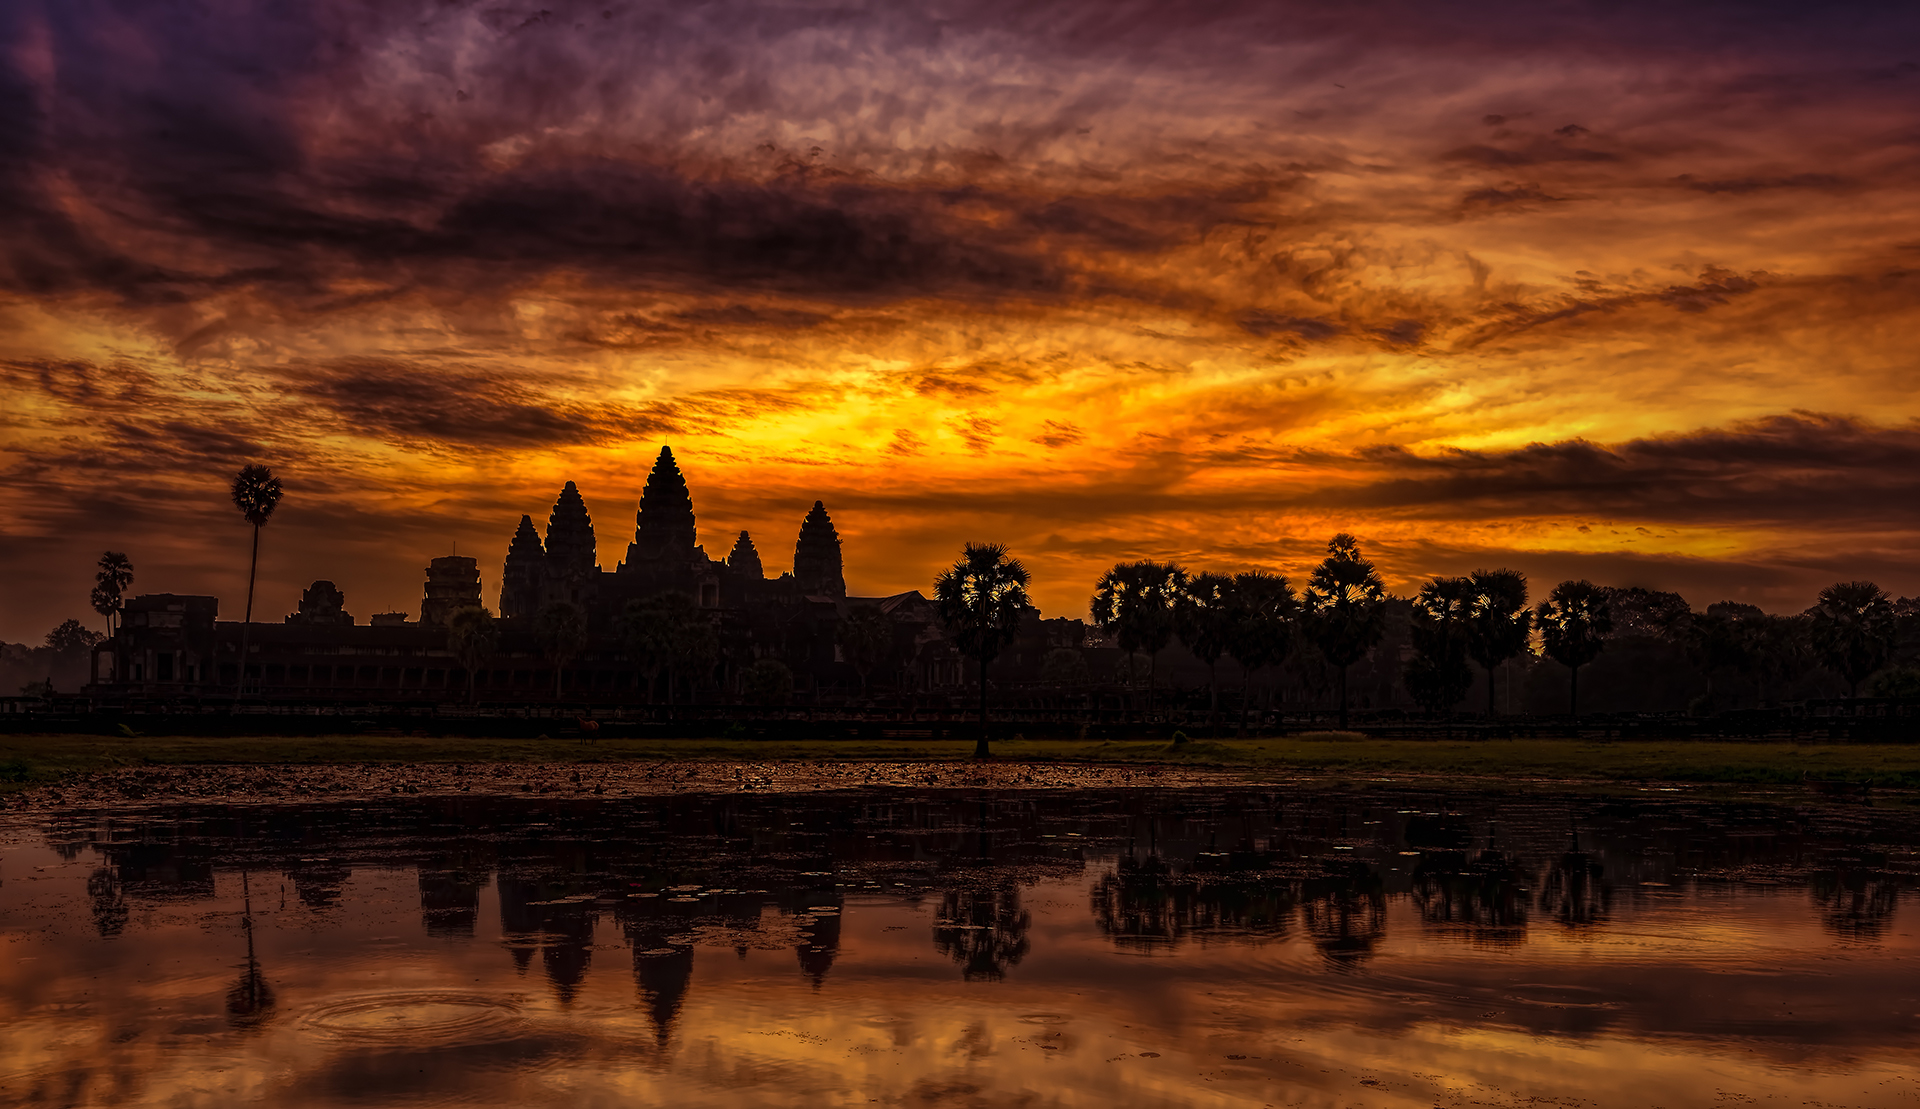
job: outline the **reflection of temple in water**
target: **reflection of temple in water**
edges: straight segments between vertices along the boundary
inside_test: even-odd
[[[1095,927],[1117,948],[1171,953],[1188,944],[1307,943],[1322,971],[1352,969],[1381,953],[1396,899],[1423,935],[1513,945],[1537,928],[1607,929],[1612,923],[1614,883],[1688,883],[1687,859],[1804,874],[1808,856],[1846,864],[1813,874],[1798,905],[1833,933],[1855,942],[1880,943],[1912,878],[1858,847],[1859,827],[1814,828],[1789,836],[1733,835],[1726,815],[1606,802],[1578,812],[1579,840],[1568,842],[1569,809],[1518,816],[1507,801],[1494,847],[1490,813],[1451,811],[1428,803],[1339,798],[1283,807],[1263,795],[1061,791],[1050,795],[958,796],[859,791],[820,796],[683,796],[593,800],[417,797],[381,804],[289,806],[268,818],[145,810],[128,817],[75,813],[48,836],[69,858],[95,852],[82,909],[103,942],[116,942],[150,906],[214,898],[216,873],[239,865],[285,875],[280,902],[301,917],[351,914],[360,886],[349,875],[412,869],[422,931],[442,944],[492,943],[490,897],[498,897],[498,938],[513,966],[570,1006],[594,983],[596,935],[605,976],[610,922],[631,950],[614,960],[619,988],[665,1050],[686,1018],[698,949],[775,952],[786,975],[832,991],[850,899],[858,892],[926,904],[933,926],[915,940],[922,955],[939,955],[944,973],[974,983],[1019,977],[1035,946],[1031,883],[1049,877],[1079,882]],[[216,995],[233,1025],[251,1028],[272,1017],[276,998],[249,945],[245,968]],[[1871,833],[1889,843],[1908,833],[1894,827]],[[1902,813],[1873,813],[1891,826]]]

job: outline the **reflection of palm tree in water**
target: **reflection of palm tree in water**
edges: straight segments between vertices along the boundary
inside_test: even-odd
[[[1339,968],[1349,968],[1370,957],[1376,944],[1384,937],[1386,908],[1383,883],[1365,865],[1356,863],[1348,873],[1310,879],[1302,885],[1302,914],[1304,926],[1323,956]]]
[[[1540,894],[1539,905],[1542,912],[1569,927],[1588,927],[1606,922],[1610,908],[1611,886],[1603,880],[1604,868],[1590,855],[1577,849],[1577,842],[1548,871]]]
[[[229,989],[227,995],[228,1022],[235,1027],[244,1029],[261,1027],[271,1018],[276,996],[265,980],[255,953],[253,918],[251,914],[249,875],[243,870],[243,914],[241,922],[246,939],[247,957],[245,972]]]
[[[1513,944],[1524,940],[1530,899],[1523,888],[1524,876],[1507,856],[1496,850],[1487,850],[1471,861],[1460,851],[1433,852],[1424,856],[1412,876],[1413,898],[1427,924],[1440,929],[1464,931],[1472,942],[1498,945]]]
[[[87,887],[92,903],[92,912],[96,928],[103,938],[117,936],[123,931],[129,916],[121,883],[111,867],[100,867],[88,878]]]
[[[1858,941],[1876,941],[1885,932],[1897,905],[1899,889],[1893,876],[1882,872],[1852,869],[1816,873],[1811,888],[1813,900],[1820,909],[1825,927],[1846,939]]]
[[[1029,951],[1030,914],[1021,907],[1018,886],[1010,883],[999,886],[951,889],[944,892],[933,933],[936,949],[961,966],[964,980],[1001,980],[1009,967],[1017,964]]]
[[[1090,899],[1097,926],[1119,946],[1152,949],[1177,943],[1189,937],[1237,939],[1247,943],[1286,935],[1295,901],[1290,884],[1273,878],[1264,868],[1198,872],[1175,875],[1157,855],[1141,860],[1126,856],[1091,888]]]

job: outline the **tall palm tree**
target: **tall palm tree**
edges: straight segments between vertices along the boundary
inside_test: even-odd
[[[483,606],[469,606],[454,611],[448,618],[448,649],[467,671],[470,689],[470,704],[477,702],[477,676],[480,669],[495,655],[498,645],[499,627],[490,610]]]
[[[1312,573],[1306,595],[1308,637],[1338,672],[1339,728],[1346,729],[1348,720],[1348,674],[1351,664],[1366,656],[1384,635],[1386,588],[1371,562],[1363,557],[1354,536],[1340,532],[1328,542],[1328,556]]]
[[[1292,648],[1299,609],[1299,601],[1287,577],[1261,571],[1249,571],[1234,576],[1233,618],[1230,624],[1227,650],[1242,667],[1243,679],[1238,734],[1244,734],[1252,675],[1265,667],[1283,662]]]
[[[1130,659],[1135,651],[1146,651],[1157,665],[1157,654],[1170,643],[1175,633],[1175,604],[1187,580],[1187,573],[1177,565],[1148,560],[1114,565],[1099,581],[1090,603],[1090,613],[1097,628],[1115,634],[1124,657]],[[1151,708],[1152,677],[1149,681],[1149,712]]]
[[[1471,683],[1471,671],[1467,664],[1468,632],[1476,591],[1473,581],[1467,577],[1434,578],[1425,583],[1414,600],[1410,631],[1415,654],[1403,674],[1411,695],[1432,714],[1450,710],[1466,693]]]
[[[282,484],[267,466],[250,463],[241,469],[232,483],[230,494],[233,503],[252,526],[253,536],[246,610],[235,694],[236,700],[243,694],[250,646],[250,627],[256,579],[260,531],[272,515],[283,497]]]
[[[1210,704],[1208,722],[1210,736],[1216,727],[1218,700],[1216,675],[1218,661],[1227,651],[1232,639],[1238,606],[1234,578],[1217,573],[1203,572],[1186,581],[1175,601],[1175,623],[1180,639],[1195,656],[1208,667]]]
[[[1468,655],[1485,669],[1488,680],[1488,717],[1496,713],[1494,669],[1524,651],[1531,637],[1532,619],[1525,574],[1509,569],[1476,570],[1469,576],[1473,589],[1472,609],[1468,617],[1467,643]]]
[[[1849,698],[1856,698],[1860,682],[1887,664],[1892,656],[1897,631],[1896,616],[1889,596],[1871,581],[1837,583],[1821,591],[1815,606],[1809,610],[1812,646],[1821,663],[1849,682]]]
[[[90,602],[96,612],[107,618],[107,635],[112,637],[117,631],[117,617],[120,611],[125,591],[134,579],[134,569],[126,553],[108,551],[103,553],[97,564],[96,584],[90,596]]]
[[[567,601],[557,601],[541,610],[536,618],[535,635],[542,652],[554,667],[555,675],[554,695],[557,700],[562,694],[562,682],[565,665],[580,654],[587,641],[586,616],[579,607]]]
[[[979,667],[980,729],[974,757],[989,757],[988,732],[987,665],[1015,638],[1023,615],[1032,608],[1027,591],[1031,576],[1018,559],[1009,558],[1004,544],[967,544],[960,559],[935,580],[935,608],[962,651],[977,659]]]
[[[1570,716],[1577,718],[1577,680],[1579,668],[1591,662],[1601,654],[1613,623],[1608,591],[1581,579],[1560,583],[1536,609],[1536,620],[1542,635],[1542,645],[1548,655],[1570,669]]]

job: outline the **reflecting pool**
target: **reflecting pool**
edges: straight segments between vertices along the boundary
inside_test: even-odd
[[[1920,1095],[1920,951],[1910,926],[1917,820],[1902,808],[1641,798],[1268,790],[868,791],[621,798],[396,797],[390,802],[90,807],[13,814],[0,822],[0,1105],[26,1105],[1401,1106],[1912,1105]]]

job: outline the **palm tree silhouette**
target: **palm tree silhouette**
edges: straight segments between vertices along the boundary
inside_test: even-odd
[[[1004,544],[967,544],[957,562],[935,580],[936,609],[962,651],[979,661],[980,730],[974,757],[988,758],[987,665],[1015,638],[1022,617],[1031,607],[1027,592],[1030,576],[1020,560],[1009,558]]]
[[[447,648],[467,671],[469,679],[470,704],[477,702],[477,672],[496,652],[499,630],[491,612],[483,606],[470,606],[456,610],[448,616]]]
[[[267,466],[249,463],[240,470],[233,481],[230,492],[232,502],[253,528],[252,548],[247,599],[235,696],[236,701],[243,694],[250,647],[250,627],[256,579],[260,531],[272,515],[283,496],[282,484]]]
[[[580,654],[586,643],[587,631],[585,614],[575,605],[566,601],[557,601],[543,609],[536,618],[535,635],[543,654],[555,669],[554,695],[557,700],[562,694],[562,681],[565,665]]]
[[[1523,573],[1507,569],[1476,570],[1469,576],[1473,589],[1472,607],[1467,623],[1467,647],[1469,656],[1485,670],[1488,680],[1488,716],[1493,717],[1495,710],[1494,669],[1525,650],[1532,631],[1532,614],[1528,602],[1527,581]]]
[[[1823,664],[1849,682],[1849,699],[1857,698],[1858,684],[1890,661],[1896,638],[1896,616],[1889,596],[1871,581],[1837,583],[1821,591],[1816,604],[1810,611],[1812,646]]]
[[[1468,629],[1476,591],[1473,581],[1467,577],[1435,578],[1423,585],[1414,601],[1410,631],[1416,655],[1406,668],[1404,678],[1411,695],[1432,714],[1448,711],[1464,696],[1471,683],[1471,672],[1467,665]]]
[[[1252,675],[1260,669],[1283,662],[1292,647],[1299,601],[1287,577],[1261,571],[1249,571],[1234,576],[1233,619],[1230,623],[1227,650],[1240,664],[1243,674],[1243,683],[1238,734],[1244,734]]]
[[[1203,572],[1184,582],[1175,604],[1175,625],[1181,640],[1194,655],[1209,668],[1209,736],[1214,734],[1218,712],[1217,664],[1221,656],[1226,653],[1232,638],[1238,607],[1234,578],[1212,572]]]
[[[1536,610],[1536,620],[1542,634],[1543,647],[1548,655],[1570,669],[1570,716],[1577,718],[1577,681],[1579,668],[1593,661],[1605,648],[1605,639],[1613,625],[1607,591],[1584,580],[1562,582]]]
[[[117,629],[116,618],[120,610],[124,594],[134,577],[134,569],[126,554],[108,551],[103,553],[97,564],[96,584],[90,596],[90,602],[96,612],[107,618],[107,634],[112,637]]]
[[[1114,632],[1125,658],[1140,650],[1152,656],[1157,667],[1157,654],[1171,642],[1175,632],[1174,607],[1188,576],[1178,565],[1150,561],[1117,564],[1099,580],[1089,608],[1094,623],[1104,632]],[[1149,676],[1149,712],[1151,708],[1153,679]]]
[[[1307,632],[1328,662],[1338,669],[1339,727],[1344,730],[1348,722],[1348,672],[1351,664],[1364,657],[1378,642],[1385,632],[1384,605],[1387,596],[1385,586],[1372,563],[1362,556],[1355,538],[1342,532],[1328,541],[1329,556],[1312,572],[1306,594]]]

